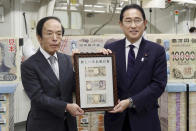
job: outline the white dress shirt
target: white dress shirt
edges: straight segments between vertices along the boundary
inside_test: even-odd
[[[55,70],[56,75],[57,73],[57,77],[59,80],[59,71],[58,58],[56,52],[55,53],[53,56],[55,56],[56,60],[54,64]],[[49,59],[51,55],[46,52],[41,46],[40,49],[41,52],[44,56],[50,65],[51,65],[50,60]]]
[[[137,56],[138,52],[142,38],[142,36],[139,40],[134,43],[131,43],[130,40],[129,42],[127,38],[125,42],[125,46],[126,60],[126,69],[127,71],[128,63],[128,54],[130,49],[129,45],[131,45],[131,44],[135,46],[133,49],[133,50],[135,54],[135,59]]]

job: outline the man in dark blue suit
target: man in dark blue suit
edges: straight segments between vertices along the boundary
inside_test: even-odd
[[[163,47],[157,44],[150,41],[144,39],[142,36],[146,26],[147,22],[144,11],[140,6],[135,4],[131,4],[124,7],[121,12],[120,16],[120,20],[119,24],[124,33],[127,38],[117,41],[105,46],[105,49],[109,49],[115,54],[116,60],[117,80],[117,84],[119,100],[118,104],[114,107],[112,111],[106,112],[104,118],[105,131],[161,131],[159,118],[158,115],[158,108],[159,106],[157,101],[158,99],[164,91],[167,81],[167,68],[166,61],[165,52]]]
[[[27,94],[31,101],[31,108],[27,120],[27,131],[77,131],[75,116],[84,114],[84,111],[76,104],[72,103],[72,92],[75,88],[74,87],[74,77],[72,64],[71,57],[67,55],[63,54],[57,52],[60,46],[61,41],[64,33],[64,29],[59,19],[55,17],[45,17],[38,22],[36,30],[38,40],[40,44],[40,48],[35,55],[32,56],[21,65],[21,72],[22,82],[25,90]]]

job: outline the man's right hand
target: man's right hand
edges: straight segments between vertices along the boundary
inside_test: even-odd
[[[81,115],[85,114],[84,113],[84,112],[77,104],[73,103],[71,104],[67,104],[66,108],[66,112],[67,110],[71,115],[75,117]]]
[[[110,54],[111,53],[113,52],[109,49],[101,48],[97,50],[97,52],[102,53],[106,55]]]

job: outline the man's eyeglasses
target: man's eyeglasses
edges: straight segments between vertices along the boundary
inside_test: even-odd
[[[47,33],[43,33],[48,37],[50,37],[50,38],[55,36],[57,38],[61,38],[62,37],[62,33],[60,32],[45,32]]]
[[[126,19],[128,20],[123,21],[124,25],[129,26],[133,24],[134,22],[135,25],[139,25],[143,23],[143,20],[141,19],[132,19],[134,20],[130,19]]]

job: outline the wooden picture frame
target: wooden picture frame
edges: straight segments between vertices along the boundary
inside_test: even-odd
[[[74,54],[74,66],[76,78],[76,102],[83,110],[88,112],[93,111],[101,111],[112,110],[115,105],[117,104],[118,98],[117,94],[116,73],[116,68],[115,57],[113,53],[109,54],[110,55],[105,55],[101,53],[78,53]]]

